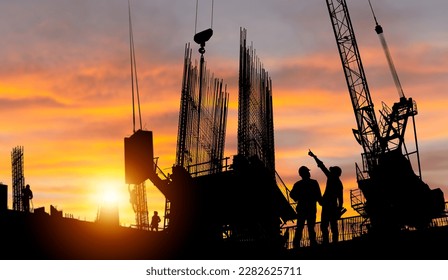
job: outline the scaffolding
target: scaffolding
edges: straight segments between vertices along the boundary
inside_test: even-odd
[[[13,210],[18,211],[23,211],[22,195],[22,191],[25,185],[24,172],[24,146],[18,146],[13,149],[11,153],[12,173],[12,186]]]
[[[133,184],[131,189],[129,185],[129,190],[131,194],[131,203],[133,210],[135,214],[136,224],[136,228],[142,230],[149,230],[149,219],[147,203],[147,199],[145,182],[138,184]]]

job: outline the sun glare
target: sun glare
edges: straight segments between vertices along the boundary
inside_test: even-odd
[[[103,205],[103,206],[108,205],[117,204],[121,204],[124,200],[123,195],[124,195],[122,191],[124,188],[123,184],[119,183],[115,181],[102,181],[98,183],[97,188],[97,201]]]
[[[102,199],[103,203],[110,204],[114,204],[118,203],[119,197],[117,191],[113,190],[106,190],[102,195]]]

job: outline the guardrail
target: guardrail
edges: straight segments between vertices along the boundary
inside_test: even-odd
[[[352,217],[342,218],[338,220],[339,234],[339,241],[346,241],[351,240],[362,235],[367,234],[368,219],[361,216],[354,216]],[[288,250],[293,248],[292,242],[294,238],[296,229],[296,225],[292,225],[288,226],[281,227],[281,234],[286,237],[285,246]],[[434,218],[430,224],[430,227],[441,227],[448,226],[448,202],[445,202],[445,215],[440,217]],[[302,247],[306,247],[310,246],[310,242],[307,229],[307,225],[304,226],[302,238],[300,245]],[[322,233],[320,227],[321,222],[317,222],[315,226],[316,238],[318,243],[322,243]],[[408,228],[408,230],[416,230],[413,228]],[[329,233],[331,241],[331,230]]]

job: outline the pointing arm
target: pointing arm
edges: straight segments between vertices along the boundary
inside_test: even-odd
[[[330,175],[330,171],[328,169],[320,159],[318,159],[316,155],[310,150],[309,149],[308,155],[312,157],[313,157],[316,162],[318,167],[323,171],[326,176],[328,176]]]

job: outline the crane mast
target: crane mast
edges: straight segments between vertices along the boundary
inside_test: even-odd
[[[347,84],[357,124],[357,129],[353,129],[354,136],[357,141],[363,148],[364,168],[368,173],[377,163],[375,156],[386,147],[382,144],[380,132],[366,78],[355,36],[345,0],[337,1],[327,0],[327,5],[331,20]]]

